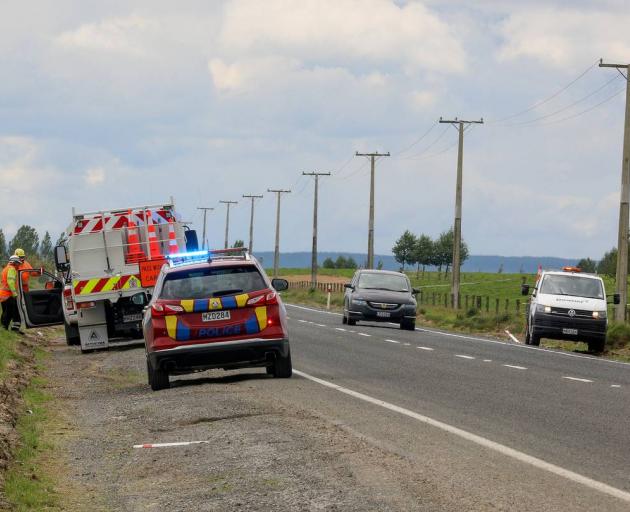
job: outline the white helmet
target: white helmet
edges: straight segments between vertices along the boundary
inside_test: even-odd
[[[10,264],[20,264],[21,262],[19,257],[15,255],[11,255],[13,256],[10,256],[9,261]]]

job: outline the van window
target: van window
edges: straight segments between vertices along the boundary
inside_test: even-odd
[[[565,295],[590,298],[604,299],[604,294],[601,282],[597,279],[576,276],[574,275],[554,275],[550,274],[545,276],[540,289],[540,293],[558,295]]]

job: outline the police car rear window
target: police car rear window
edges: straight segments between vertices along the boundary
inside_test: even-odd
[[[182,270],[170,273],[165,277],[159,298],[169,300],[199,299],[249,293],[267,288],[266,284],[258,270],[253,266],[243,266],[239,267],[229,267]]]

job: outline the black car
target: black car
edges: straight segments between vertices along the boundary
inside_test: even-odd
[[[351,283],[345,285],[346,289],[344,299],[343,324],[354,325],[360,320],[393,322],[400,323],[401,329],[415,330],[416,308],[416,300],[414,296],[418,291],[412,287],[408,278],[405,274],[397,272],[377,270],[359,270],[354,274]]]

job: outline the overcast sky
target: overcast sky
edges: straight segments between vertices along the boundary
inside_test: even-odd
[[[210,245],[222,246],[226,208],[218,200],[239,200],[232,212],[231,241],[248,236],[249,206],[241,194],[266,193],[257,204],[254,246],[260,250],[274,249],[275,199],[266,188],[292,189],[282,202],[282,251],[311,250],[313,181],[301,171],[332,171],[333,177],[320,179],[320,249],[365,252],[367,248],[369,165],[365,158],[352,157],[355,151],[390,151],[393,156],[377,161],[375,252],[387,254],[404,229],[436,236],[453,225],[457,130],[437,123],[438,117],[487,120],[466,132],[464,156],[463,235],[473,254],[597,257],[616,243],[626,83],[616,70],[597,68],[596,60],[630,62],[630,6],[627,1],[433,1],[345,0],[111,1],[0,1],[0,226],[9,238],[22,223],[57,234],[69,224],[72,207],[88,210],[167,201],[172,194],[183,217],[201,228],[200,206],[217,208],[208,216]]]

